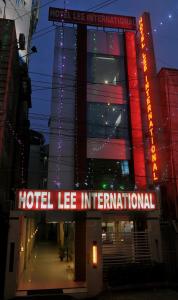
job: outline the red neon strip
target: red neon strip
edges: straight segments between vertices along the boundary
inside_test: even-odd
[[[154,182],[158,181],[158,168],[156,142],[155,144],[156,138],[154,132],[154,118],[152,108],[153,101],[151,91],[151,84],[150,77],[149,64],[148,53],[146,50],[146,45],[147,39],[145,35],[143,18],[141,17],[139,20],[140,39],[141,49],[141,55],[143,64],[144,82],[145,95],[146,105],[147,114],[148,126],[148,130],[150,145],[150,151],[152,170],[152,178]]]
[[[136,57],[135,32],[126,32],[125,35],[126,46],[127,66],[128,80],[130,100],[130,111],[131,119],[132,137],[133,153],[134,165],[135,181],[136,185],[140,188],[146,188],[146,175],[145,166],[144,149],[143,145],[142,124],[141,117],[140,100],[138,80],[137,65]]]

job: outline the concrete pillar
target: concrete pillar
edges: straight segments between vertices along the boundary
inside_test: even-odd
[[[85,213],[80,212],[76,214],[75,229],[75,280],[78,281],[85,281],[86,279],[86,224]]]
[[[18,213],[12,211],[10,214],[9,227],[8,242],[7,255],[6,272],[5,283],[5,287],[4,298],[6,299],[10,299],[14,297],[15,297],[18,281],[18,270],[20,250],[20,234],[19,217]]]
[[[60,245],[63,246],[64,246],[64,222],[60,222]]]
[[[162,244],[161,239],[160,224],[160,220],[157,218],[153,219],[148,219],[147,222],[147,227],[149,235],[149,239],[150,245],[151,250],[152,260],[156,262],[162,262]]]
[[[88,294],[89,297],[94,296],[98,294],[102,291],[103,280],[102,255],[102,238],[101,217],[101,213],[97,212],[94,212],[90,211],[92,212],[87,212],[86,219],[86,257],[87,255],[86,264],[86,279]],[[95,242],[97,246],[98,262],[96,267],[93,266],[92,255],[92,251],[93,243]]]
[[[18,270],[19,274],[19,281],[20,279],[23,274],[23,273],[25,266],[25,257],[26,247],[25,249],[26,245],[25,243],[26,241],[26,221],[27,219],[22,216],[20,219],[20,249],[19,266]]]

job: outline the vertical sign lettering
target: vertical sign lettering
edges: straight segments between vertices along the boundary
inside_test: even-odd
[[[143,66],[144,80],[144,87],[146,98],[147,119],[148,121],[148,129],[150,144],[150,150],[152,169],[153,180],[154,182],[158,181],[158,168],[157,155],[157,151],[155,141],[155,128],[153,120],[153,114],[152,105],[153,101],[150,90],[149,68],[148,65],[149,64],[147,51],[146,46],[146,34],[144,30],[144,24],[143,19],[144,18],[140,17],[139,22],[140,39],[141,47],[141,54]]]

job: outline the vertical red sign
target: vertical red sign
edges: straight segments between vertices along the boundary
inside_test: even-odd
[[[141,113],[140,102],[139,87],[138,78],[137,65],[136,52],[135,33],[127,31],[125,34],[126,47],[127,65],[128,82],[129,90],[130,106],[131,126],[132,136],[133,152],[134,168],[135,178],[135,182],[138,188],[146,188],[146,178],[145,165],[144,150],[143,143],[142,126]]]
[[[140,44],[140,48],[142,64],[143,76],[143,80],[144,96],[145,100],[144,107],[146,111],[147,122],[146,127],[147,127],[146,131],[146,135],[149,139],[149,144],[148,155],[150,159],[151,164],[152,182],[157,182],[159,178],[158,157],[158,150],[157,146],[158,138],[158,127],[156,123],[156,119],[159,119],[159,113],[157,108],[158,100],[158,93],[157,88],[158,88],[156,80],[156,69],[152,38],[151,29],[150,18],[148,13],[144,13],[142,17],[140,17],[139,22]]]

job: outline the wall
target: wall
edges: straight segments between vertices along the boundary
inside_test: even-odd
[[[178,70],[162,68],[158,75],[160,87],[161,103],[161,107],[163,116],[163,120],[161,124],[161,128],[164,133],[164,138],[160,144],[161,154],[163,158],[161,162],[162,176],[162,184],[166,185],[167,193],[167,197],[166,202],[168,203],[163,203],[166,215],[178,216],[178,202],[177,198],[178,184],[178,160],[177,155],[178,151],[177,136],[178,121],[177,119],[178,87]]]

